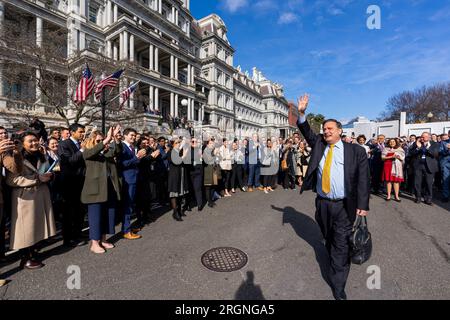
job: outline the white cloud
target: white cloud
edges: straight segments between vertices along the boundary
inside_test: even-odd
[[[338,8],[332,7],[328,9],[328,11],[331,15],[335,16],[344,14],[343,10],[342,10]]]
[[[264,12],[277,9],[278,8],[276,3],[272,0],[259,0],[254,4],[253,9],[260,12]]]
[[[278,21],[279,24],[287,24],[295,22],[298,20],[298,16],[293,13],[289,12],[288,12],[281,14]]]
[[[222,3],[223,8],[228,11],[232,13],[233,13],[242,8],[248,5],[248,0],[223,0]]]

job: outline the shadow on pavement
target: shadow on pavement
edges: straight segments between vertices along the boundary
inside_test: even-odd
[[[328,253],[323,242],[323,237],[319,227],[314,220],[307,215],[297,211],[291,207],[279,208],[273,205],[272,204],[272,209],[283,213],[283,225],[287,223],[291,225],[299,237],[305,241],[314,249],[316,260],[319,265],[322,277],[327,284],[331,287],[331,285],[328,279],[328,273],[330,266]]]
[[[261,289],[259,285],[255,285],[254,280],[254,272],[252,271],[247,271],[247,279],[244,281],[242,283],[238,289],[235,295],[235,300],[266,300]]]

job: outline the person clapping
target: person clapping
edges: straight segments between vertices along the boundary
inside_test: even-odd
[[[117,201],[120,200],[120,192],[121,188],[119,178],[117,171],[115,158],[122,152],[122,145],[120,140],[115,139],[121,127],[117,125],[114,129],[110,128],[106,137],[101,132],[96,130],[92,132],[89,138],[83,143],[82,147],[84,150],[83,155],[86,165],[86,175],[80,201],[88,206],[89,236],[91,243],[90,250],[95,253],[104,253],[108,249],[114,248],[114,245],[106,241],[106,234],[115,234],[115,210]]]

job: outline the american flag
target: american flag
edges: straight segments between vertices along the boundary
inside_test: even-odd
[[[137,83],[134,83],[124,91],[123,91],[120,95],[123,100],[120,106],[120,109],[122,109],[123,105],[124,105],[131,95],[136,89],[139,82],[135,82]]]
[[[118,81],[124,70],[120,70],[105,78],[98,83],[95,92],[95,96],[98,101],[102,100],[101,99],[102,93],[103,88],[110,87],[114,87],[117,85]]]
[[[74,98],[74,103],[79,104],[84,103],[88,98],[92,92],[94,90],[95,86],[94,78],[87,64],[82,74],[82,77],[78,85]]]

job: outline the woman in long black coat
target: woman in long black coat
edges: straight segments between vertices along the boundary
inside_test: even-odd
[[[172,143],[172,149],[168,155],[169,166],[168,179],[168,189],[171,206],[173,210],[173,218],[178,221],[183,221],[181,217],[185,215],[182,211],[182,200],[189,191],[187,165],[182,161],[188,157],[188,148],[181,148],[182,139],[175,139]]]

